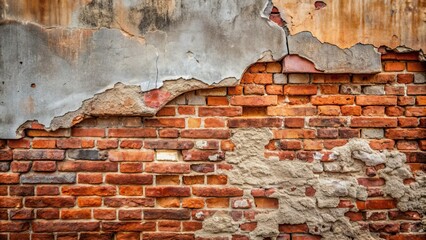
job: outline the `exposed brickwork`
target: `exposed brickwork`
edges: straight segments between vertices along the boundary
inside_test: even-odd
[[[334,161],[328,157],[332,148],[346,144],[350,138],[368,137],[372,148],[378,150],[393,149],[405,152],[412,171],[426,171],[426,115],[425,104],[426,92],[424,83],[416,83],[413,72],[424,71],[424,65],[410,59],[384,56],[384,74],[372,76],[350,75],[328,75],[316,74],[291,78],[300,83],[274,84],[274,74],[283,71],[280,63],[257,63],[249,68],[240,85],[233,87],[198,91],[188,94],[197,98],[197,104],[168,105],[151,118],[129,118],[91,119],[83,122],[70,129],[61,129],[54,132],[47,132],[36,127],[26,130],[26,137],[19,140],[0,140],[0,239],[102,239],[194,239],[194,232],[202,228],[202,220],[220,210],[229,213],[239,224],[239,232],[231,239],[249,239],[249,233],[257,227],[255,214],[279,207],[279,200],[273,197],[274,189],[253,188],[249,192],[251,199],[245,198],[243,189],[232,185],[223,170],[232,169],[232,165],[226,163],[225,152],[234,150],[235,144],[229,140],[233,129],[250,127],[271,129],[275,136],[265,148],[265,156],[276,157],[284,161],[296,159],[311,162],[315,152],[323,152],[323,162]],[[425,239],[421,223],[424,214],[412,211],[404,212],[397,209],[397,202],[380,191],[386,181],[376,175],[377,168],[367,167],[364,176],[358,176],[358,183],[368,188],[369,199],[355,203],[348,199],[341,199],[339,207],[348,209],[346,217],[386,239]],[[320,239],[321,236],[310,234],[307,224],[280,224],[280,239]],[[147,100],[153,107],[165,97],[158,91]],[[308,197],[315,197],[316,189],[308,187],[302,191]],[[350,211],[356,205],[360,211]]]

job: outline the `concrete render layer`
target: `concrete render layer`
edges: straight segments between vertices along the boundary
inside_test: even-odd
[[[328,73],[375,73],[381,70],[380,55],[372,45],[358,44],[345,50],[328,43],[322,43],[307,31],[288,37],[285,30],[267,18],[274,4],[271,0],[209,1],[188,0],[158,1],[130,0],[54,1],[46,6],[41,1],[9,0],[0,0],[0,138],[19,138],[19,130],[26,121],[36,120],[51,129],[70,126],[89,116],[132,115],[152,115],[169,100],[186,91],[215,86],[231,86],[236,84],[247,67],[257,61],[273,61],[282,58],[288,54],[297,55],[313,63],[317,71]],[[147,103],[146,91],[162,88],[150,95],[162,100],[152,104]],[[116,90],[117,83],[122,83]]]

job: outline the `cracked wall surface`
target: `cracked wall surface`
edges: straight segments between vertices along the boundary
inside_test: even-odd
[[[211,1],[181,0],[167,1],[101,0],[59,1],[1,0],[0,5],[0,76],[1,82],[0,109],[1,137],[18,138],[25,122],[35,120],[53,130],[59,127],[68,127],[85,118],[119,111],[120,102],[114,103],[107,96],[104,100],[112,111],[94,112],[84,104],[108,95],[107,91],[119,83],[130,86],[139,86],[141,91],[128,101],[137,102],[142,110],[133,111],[146,115],[152,114],[165,104],[167,97],[163,97],[163,102],[156,107],[144,105],[144,92],[162,87],[164,82],[180,79],[202,81],[210,87],[215,83],[230,86],[237,84],[246,67],[252,62],[278,60],[290,53],[311,62],[315,71],[327,73],[377,73],[381,71],[380,56],[376,46],[359,44],[353,46],[343,45],[348,49],[340,49],[335,42],[323,43],[318,40],[316,33],[303,32],[289,36],[286,31],[291,25],[279,25],[269,16],[274,3],[283,14],[287,11],[296,12],[300,10],[285,6],[279,1],[264,0],[260,1]],[[287,58],[285,72],[307,72],[300,68],[300,62],[293,58]],[[171,92],[163,95],[175,96],[181,92]],[[412,45],[418,51],[420,46]],[[312,3],[309,8],[316,9]],[[308,8],[302,3],[303,9]]]
[[[73,127],[46,131],[42,125],[34,122],[28,123],[22,131],[26,135],[20,139],[0,139],[0,239],[87,240],[158,240],[162,239],[197,240],[243,240],[258,239],[297,240],[342,239],[421,240],[425,239],[426,197],[426,78],[424,64],[417,59],[418,53],[389,53],[382,55],[384,72],[374,75],[355,74],[283,73],[289,60],[255,63],[249,66],[238,85],[231,87],[217,86],[212,88],[202,81],[180,79],[178,85],[165,80],[162,88],[143,94],[144,104],[133,100],[141,91],[140,87],[119,84],[104,93],[110,96],[112,102],[105,102],[101,93],[83,104],[95,115],[90,118],[76,117]],[[103,115],[102,108],[115,104],[123,110]],[[290,55],[303,63],[304,69],[312,68],[312,63]]]

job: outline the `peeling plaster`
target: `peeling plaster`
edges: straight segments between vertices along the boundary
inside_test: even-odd
[[[285,30],[267,18],[273,7],[271,0],[217,1],[179,0],[167,1],[125,0],[113,1],[109,0],[75,1],[72,5],[62,0],[54,3],[32,2],[25,0],[3,0],[3,13],[0,22],[0,79],[2,83],[0,87],[0,138],[16,138],[21,134],[15,130],[28,120],[35,120],[53,130],[62,127],[69,127],[86,117],[115,115],[120,113],[134,115],[153,115],[163,104],[145,105],[145,92],[156,89],[151,95],[161,93],[164,100],[176,95],[175,91],[167,93],[162,87],[164,81],[173,81],[178,79],[202,81],[208,87],[219,83],[223,86],[235,86],[247,66],[257,61],[274,61],[281,59],[289,53],[311,61],[319,71],[327,73],[375,73],[380,71],[380,55],[373,46],[359,44],[349,49],[341,49],[333,45],[319,42],[311,33],[302,33],[288,37]],[[131,96],[130,106],[125,106],[125,97],[112,94],[120,92]],[[130,87],[123,92],[124,88],[111,90],[117,82]],[[99,98],[104,93],[117,97],[111,98]],[[141,91],[129,89],[136,85],[140,87]],[[89,108],[86,102],[96,102]],[[181,84],[182,80],[174,83]]]
[[[344,214],[350,210],[357,211],[355,200],[367,200],[367,192],[365,187],[358,184],[357,177],[365,176],[365,166],[376,166],[383,163],[386,167],[379,171],[379,176],[384,178],[386,182],[384,193],[398,200],[397,207],[402,211],[418,211],[424,215],[426,211],[425,173],[417,172],[418,176],[413,176],[405,162],[406,155],[395,150],[391,152],[385,151],[381,152],[371,149],[367,140],[359,139],[352,139],[346,145],[332,149],[332,162],[321,162],[317,158],[312,163],[298,160],[280,160],[273,158],[265,159],[264,154],[264,146],[268,144],[273,135],[269,129],[257,129],[249,128],[234,130],[231,140],[235,145],[235,151],[226,153],[226,161],[234,167],[230,170],[223,170],[222,173],[228,175],[229,184],[244,189],[244,200],[255,201],[249,192],[254,188],[272,189],[276,190],[268,197],[279,199],[279,208],[275,210],[268,210],[256,215],[257,228],[249,234],[251,239],[277,238],[279,231],[279,224],[308,224],[310,234],[320,235],[325,239],[355,239],[359,240],[372,239],[380,239],[376,233],[372,233],[366,228],[356,222],[351,222]],[[239,233],[235,226],[240,222],[233,222],[229,215],[222,212],[214,215],[203,222],[203,229],[196,232],[197,237],[211,238]],[[351,209],[338,207],[341,198],[350,199],[355,206]],[[314,196],[305,196],[305,187],[313,187],[316,191]],[[415,181],[409,185],[404,185],[402,180],[415,177]],[[218,224],[222,218],[224,224]],[[224,227],[228,231],[220,231]]]

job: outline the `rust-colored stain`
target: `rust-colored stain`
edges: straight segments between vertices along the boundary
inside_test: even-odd
[[[77,7],[89,1],[87,0],[19,0],[5,0],[7,7],[6,12],[7,10],[6,17],[9,18],[13,18],[18,19],[24,21],[31,21],[42,25],[51,26],[66,26],[71,23],[73,14]]]
[[[351,47],[357,43],[372,44],[378,47],[383,45],[394,48],[398,46],[404,46],[416,49],[426,49],[426,0],[326,0],[322,1],[306,0],[273,0],[274,4],[280,11],[283,15],[291,34],[295,34],[304,31],[309,31],[321,41],[331,43],[343,48]]]

